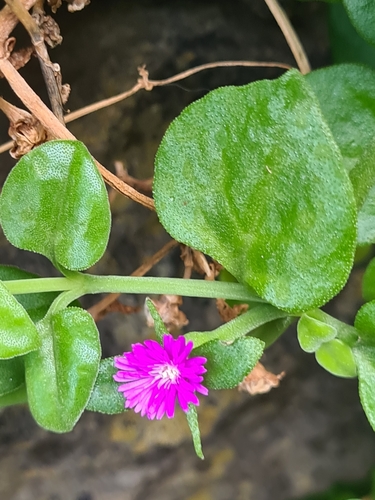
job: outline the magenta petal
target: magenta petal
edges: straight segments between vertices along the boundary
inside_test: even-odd
[[[168,418],[173,418],[177,400],[183,411],[187,412],[189,404],[199,405],[199,401],[195,393],[208,394],[208,390],[202,385],[203,379],[202,374],[207,372],[203,365],[208,361],[203,357],[189,357],[193,347],[192,341],[186,342],[185,337],[179,336],[176,340],[169,334],[164,334],[163,339],[163,346],[153,340],[146,340],[144,344],[138,343],[132,345],[132,350],[114,359],[114,366],[119,369],[113,377],[115,381],[120,383],[119,390],[125,396],[125,408],[133,408],[135,412],[150,419],[160,419],[166,414]]]

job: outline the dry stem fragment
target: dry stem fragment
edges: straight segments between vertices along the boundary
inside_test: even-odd
[[[10,136],[14,141],[10,154],[13,158],[18,159],[28,152],[36,146],[43,143],[47,140],[47,133],[38,120],[28,112],[19,108],[0,98],[0,108],[8,118],[10,122],[8,132]]]
[[[38,10],[39,11],[34,11],[32,16],[40,29],[43,36],[45,42],[52,48],[53,48],[62,43],[63,38],[60,34],[60,29],[58,25],[54,19],[50,16],[46,15],[42,12]]]
[[[252,395],[268,393],[272,388],[278,387],[280,382],[285,375],[284,371],[277,375],[274,374],[266,370],[262,364],[258,362],[254,368],[244,379],[238,386],[239,391],[247,392]]]
[[[222,320],[226,323],[234,319],[244,312],[246,312],[249,308],[248,304],[237,304],[232,307],[223,299],[217,299],[216,304],[219,314]]]

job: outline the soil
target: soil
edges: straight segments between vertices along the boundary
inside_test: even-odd
[[[0,500],[292,500],[316,491],[321,491],[338,481],[353,481],[363,478],[375,463],[375,437],[359,404],[356,381],[335,378],[318,367],[313,356],[300,351],[293,327],[264,356],[264,364],[276,373],[284,370],[288,373],[279,387],[268,394],[251,397],[235,390],[213,392],[203,401],[199,411],[206,460],[202,462],[194,454],[186,422],[181,412],[171,421],[150,422],[130,412],[115,416],[107,416],[86,412],[72,433],[62,436],[39,429],[24,406],[5,409],[0,414]],[[293,58],[278,27],[262,0],[208,1],[95,1],[80,13],[68,14],[62,6],[57,16],[64,38],[63,44],[50,54],[61,66],[64,80],[73,87],[67,107],[72,110],[130,88],[137,79],[137,66],[146,63],[152,79],[165,78],[190,67],[210,61],[237,59],[279,61],[294,64]],[[176,85],[140,92],[130,99],[72,123],[69,127],[100,161],[113,171],[113,162],[120,159],[135,177],[146,178],[152,175],[154,154],[168,124],[186,105],[218,86],[232,84],[238,85],[262,78],[275,78],[282,73],[278,69],[228,68],[206,71]],[[101,274],[128,274],[169,240],[153,213],[118,196],[113,203],[113,229],[107,253],[92,271]],[[322,67],[330,62],[323,4],[289,0],[284,5],[303,42],[313,67]],[[123,352],[131,343],[152,336],[142,313],[126,316],[115,313],[99,323],[105,357]],[[213,301],[185,299],[183,308],[190,321],[186,331],[211,329],[221,324]],[[14,264],[45,276],[57,274],[43,257],[11,248],[1,235],[0,254],[2,264]],[[360,269],[355,271],[346,289],[329,307],[340,317],[350,322],[359,301]],[[179,253],[174,251],[151,271],[154,276],[181,276],[182,270]],[[21,72],[45,99],[44,87],[36,59]],[[2,154],[0,176],[4,179],[14,161]],[[142,306],[144,297],[123,297],[123,303]],[[2,142],[7,140],[5,119],[0,120],[0,135]],[[2,81],[2,95],[17,102]],[[86,307],[97,299],[85,299]]]

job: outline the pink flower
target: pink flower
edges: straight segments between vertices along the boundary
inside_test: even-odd
[[[207,395],[209,390],[200,384],[203,380],[202,374],[207,372],[203,365],[207,360],[203,357],[188,357],[193,348],[193,341],[186,342],[185,337],[180,335],[176,340],[169,334],[164,334],[163,339],[163,346],[153,340],[147,340],[143,343],[132,344],[132,351],[116,357],[114,364],[119,370],[114,376],[114,380],[121,383],[118,389],[125,397],[125,408],[133,408],[135,412],[140,413],[150,419],[161,419],[165,414],[171,419],[174,415],[176,398],[184,412],[188,412],[188,403],[199,405],[199,400],[194,391]]]

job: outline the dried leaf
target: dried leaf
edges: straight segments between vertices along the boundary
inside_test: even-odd
[[[32,17],[34,18],[41,31],[45,41],[49,46],[53,48],[61,43],[63,39],[60,33],[60,29],[56,21],[50,16],[46,15],[45,16],[43,12],[39,11],[34,13]]]
[[[258,362],[254,368],[244,379],[238,386],[239,391],[247,392],[252,395],[268,393],[272,388],[278,387],[281,379],[286,375],[284,371],[277,375],[274,374],[266,370],[262,364]]]
[[[237,304],[232,307],[228,305],[224,299],[217,299],[216,302],[217,308],[220,316],[225,323],[230,321],[238,316],[244,312],[248,310],[248,304]]]
[[[17,160],[36,146],[43,143],[47,140],[47,133],[39,121],[32,115],[26,111],[19,108],[0,98],[0,108],[6,115],[10,121],[10,125],[8,130],[9,136],[15,141],[10,152],[11,156]]]
[[[26,65],[30,59],[34,51],[34,49],[32,46],[24,48],[12,53],[9,58],[9,60],[14,67],[14,68],[18,70],[19,69]],[[0,74],[0,78],[4,78],[4,76],[1,71]]]
[[[68,11],[71,12],[79,11],[83,9],[86,6],[90,4],[90,0],[66,0],[68,4]]]
[[[189,322],[186,316],[179,308],[182,304],[182,297],[175,295],[162,295],[159,300],[152,300],[167,329],[170,332],[178,331]],[[154,321],[149,312],[147,307],[144,309],[147,321],[147,325],[151,327],[154,325]]]
[[[47,2],[50,6],[53,13],[56,13],[57,9],[62,5],[62,0],[47,0]]]

